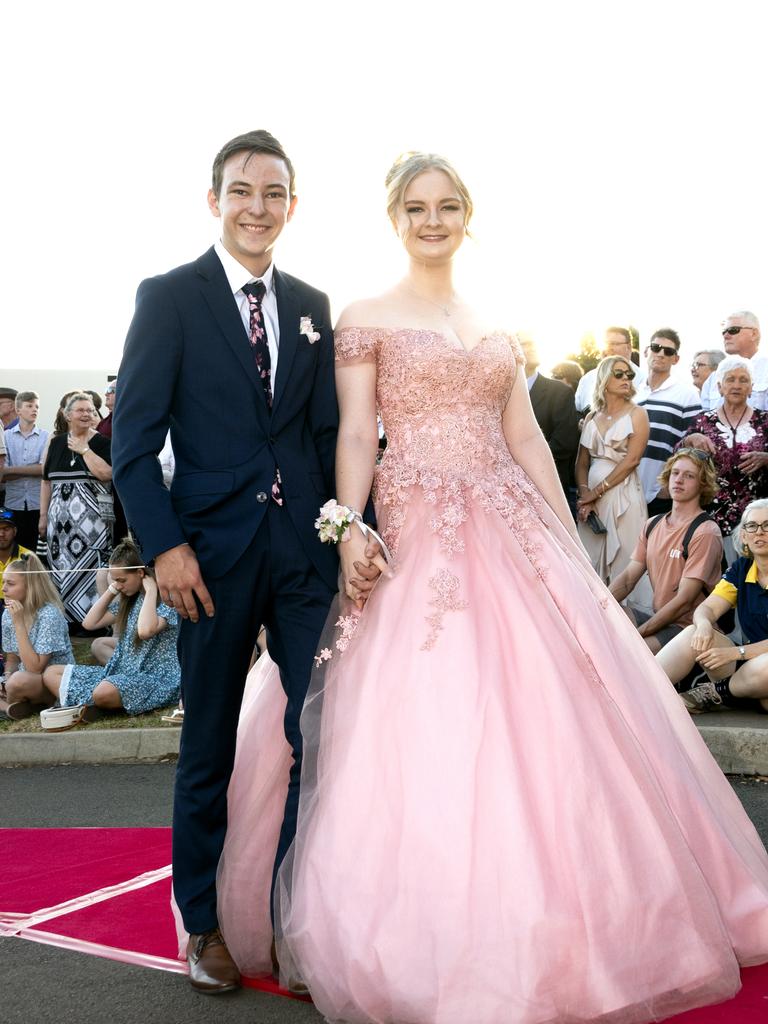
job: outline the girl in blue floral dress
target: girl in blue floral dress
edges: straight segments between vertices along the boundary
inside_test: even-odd
[[[150,569],[140,568],[142,561],[139,551],[131,541],[125,540],[115,548],[110,560],[110,585],[94,604],[83,621],[84,627],[91,630],[113,626],[118,636],[116,651],[106,666],[80,666],[54,667],[43,673],[44,684],[63,706],[92,705],[107,710],[124,710],[129,714],[135,715],[178,702],[180,692],[180,669],[176,650],[179,622],[178,614],[174,609],[159,601],[158,588]]]
[[[15,719],[27,717],[52,702],[43,682],[43,672],[51,666],[64,666],[74,661],[63,604],[40,560],[33,553],[25,553],[6,567],[3,578],[5,609],[2,615],[2,647],[5,652],[6,677],[0,680],[0,717]]]

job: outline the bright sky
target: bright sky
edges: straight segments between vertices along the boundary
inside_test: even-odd
[[[43,2],[9,5],[3,16],[3,233],[0,367],[117,367],[139,280],[195,258],[218,237],[205,201],[213,155],[224,141],[247,129],[266,126],[282,141],[298,169],[299,208],[280,242],[277,264],[329,291],[336,314],[346,302],[388,286],[401,272],[400,251],[385,217],[383,177],[397,153],[414,148],[440,151],[455,163],[476,200],[475,237],[460,261],[468,287],[485,293],[503,327],[532,330],[551,361],[609,322],[637,324],[644,342],[655,327],[672,326],[681,332],[686,359],[696,347],[718,345],[720,320],[735,309],[751,308],[767,322],[765,247],[766,58],[759,3],[667,0],[492,2],[306,2],[134,0],[129,4]]]

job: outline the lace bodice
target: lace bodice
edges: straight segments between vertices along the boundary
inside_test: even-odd
[[[502,415],[512,390],[517,369],[524,361],[518,342],[512,336],[499,332],[486,335],[473,350],[467,350],[438,333],[428,330],[348,327],[337,332],[335,344],[337,363],[375,361],[377,372],[376,396],[388,443],[374,481],[374,500],[385,512],[384,537],[394,551],[413,486],[421,487],[425,500],[436,506],[431,528],[440,533],[443,548],[449,555],[464,548],[459,528],[466,516],[466,502],[471,499],[506,515],[528,513],[542,501],[511,456],[502,429]],[[518,508],[521,495],[526,498],[523,509]]]

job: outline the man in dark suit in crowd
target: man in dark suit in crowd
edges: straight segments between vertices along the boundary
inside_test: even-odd
[[[198,260],[141,283],[119,373],[112,448],[115,483],[146,561],[154,560],[160,595],[183,616],[179,643],[184,719],[174,801],[173,844],[174,893],[190,938],[187,952],[192,986],[211,994],[236,989],[241,980],[218,929],[215,878],[227,824],[227,788],[233,766],[237,725],[246,672],[261,624],[266,626],[269,653],[279,667],[287,698],[285,733],[294,755],[276,868],[295,834],[302,746],[299,721],[317,642],[337,585],[337,554],[332,546],[320,543],[313,526],[319,507],[334,494],[334,456],[338,419],[329,302],[325,294],[274,267],[273,246],[296,208],[294,167],[277,139],[261,129],[230,140],[215,157],[208,205],[221,224],[221,239]],[[165,487],[158,458],[169,428],[176,465],[170,491]],[[231,411],[222,421],[222,405]]]
[[[538,371],[540,360],[534,339],[526,333],[519,333],[518,337],[526,360],[525,369],[531,403],[535,417],[550,448],[564,492],[570,501],[575,488],[574,470],[580,435],[573,391],[568,385],[545,376]]]

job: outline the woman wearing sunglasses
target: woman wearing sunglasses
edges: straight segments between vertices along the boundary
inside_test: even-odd
[[[697,662],[706,670],[709,680],[681,694],[681,698],[692,715],[729,706],[759,707],[768,712],[768,499],[762,498],[749,503],[734,534],[742,554],[728,569],[709,597],[695,610],[692,624],[663,648],[656,658],[674,685],[680,682],[691,670]],[[742,643],[738,644],[718,629],[718,620],[734,607],[737,611]]]
[[[753,386],[753,369],[749,360],[741,356],[729,356],[721,361],[714,374],[724,403],[714,411],[700,414],[695,421],[690,432],[681,440],[680,445],[694,447],[711,454],[715,462],[719,487],[708,511],[719,526],[724,537],[726,558],[730,563],[736,556],[740,548],[730,539],[748,503],[768,491],[768,413],[755,409],[749,401]]]
[[[598,366],[590,413],[584,422],[576,464],[576,481],[578,489],[578,528],[580,537],[593,566],[603,581],[609,584],[628,564],[637,539],[647,518],[647,508],[637,469],[648,441],[649,425],[647,412],[633,403],[635,371],[631,363],[619,355],[603,358]]]

